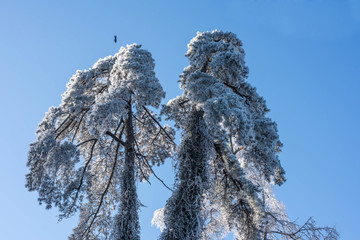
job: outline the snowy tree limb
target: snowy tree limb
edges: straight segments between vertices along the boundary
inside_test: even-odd
[[[104,132],[111,137],[116,141],[122,145],[125,146],[126,144],[126,143],[117,137],[112,133],[109,131]]]
[[[167,132],[155,118],[144,105],[143,108],[146,112],[156,123],[162,130],[168,139],[176,146],[176,144]]]

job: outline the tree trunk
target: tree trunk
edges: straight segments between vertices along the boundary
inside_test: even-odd
[[[201,238],[201,234],[203,221],[201,214],[201,210],[204,190],[208,185],[207,168],[209,157],[209,152],[211,140],[209,136],[202,116],[203,112],[194,112],[190,120],[188,125],[185,130],[185,134],[179,153],[179,167],[177,177],[176,189],[171,197],[168,201],[165,207],[165,222],[166,228],[159,239],[163,240],[196,240]]]
[[[125,121],[125,135],[126,139],[125,144],[125,160],[121,169],[120,181],[121,189],[120,203],[119,212],[115,218],[115,229],[114,240],[140,240],[139,232],[140,228],[138,215],[139,203],[137,196],[135,181],[135,160],[134,143],[135,139],[133,126],[132,111],[130,104],[128,112],[128,117]]]

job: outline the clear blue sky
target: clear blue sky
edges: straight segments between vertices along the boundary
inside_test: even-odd
[[[287,172],[287,182],[277,190],[277,197],[286,204],[290,217],[302,222],[312,215],[322,225],[336,225],[343,239],[350,240],[359,239],[360,159],[360,106],[360,0],[254,0],[212,1],[208,0],[188,1],[155,0],[131,1],[35,1],[1,0],[0,5],[0,76],[1,85],[0,102],[1,106],[0,129],[0,240],[55,240],[66,239],[77,222],[77,217],[57,223],[57,210],[47,210],[37,204],[37,193],[30,193],[24,188],[28,145],[35,140],[34,130],[50,106],[59,104],[69,78],[76,70],[89,68],[99,58],[116,53],[121,46],[135,42],[140,43],[153,54],[156,64],[156,73],[167,93],[165,101],[180,94],[177,81],[182,69],[189,64],[184,56],[189,41],[197,32],[216,29],[235,32],[243,42],[250,73],[249,80],[266,100],[271,111],[270,115],[278,124],[281,139],[284,144],[281,160]],[[142,239],[156,240],[160,232],[150,225],[153,210],[162,207],[169,196],[169,191],[153,180],[152,189],[145,184],[139,184],[139,195],[143,204],[149,207],[141,208]],[[158,173],[168,184],[172,184],[173,174],[170,160],[164,168],[157,169]],[[119,42],[115,44],[112,37],[117,34]]]

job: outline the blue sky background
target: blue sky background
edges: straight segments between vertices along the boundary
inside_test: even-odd
[[[298,219],[300,224],[312,215],[320,225],[336,225],[343,239],[359,239],[358,234],[360,210],[359,202],[360,196],[360,139],[360,97],[359,93],[360,57],[360,0],[281,0],[165,1],[83,1],[38,1],[0,0],[0,110],[0,240],[31,240],[66,239],[77,222],[77,217],[57,223],[57,210],[47,210],[37,204],[37,193],[30,193],[24,188],[28,145],[35,140],[34,130],[50,106],[59,104],[67,82],[77,69],[90,68],[99,58],[116,53],[121,46],[135,42],[141,44],[152,53],[156,63],[156,73],[167,94],[164,102],[182,93],[178,88],[178,76],[188,63],[184,55],[187,49],[187,43],[199,32],[216,29],[235,32],[243,42],[246,53],[246,62],[250,69],[249,80],[266,100],[271,111],[269,115],[277,122],[281,139],[284,144],[283,152],[280,156],[289,180],[277,190],[277,197],[284,202],[292,219]],[[154,179],[151,189],[146,183],[138,185],[140,200],[148,207],[140,209],[142,239],[156,240],[160,232],[150,224],[153,211],[163,206],[171,193]],[[173,173],[170,160],[164,167],[157,169],[157,173],[171,186],[173,179]],[[115,44],[112,37],[117,34],[119,42]]]

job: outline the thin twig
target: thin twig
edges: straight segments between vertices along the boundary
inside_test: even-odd
[[[158,132],[151,142],[150,146],[151,145],[155,142],[155,141],[161,132],[161,130],[160,128]]]

